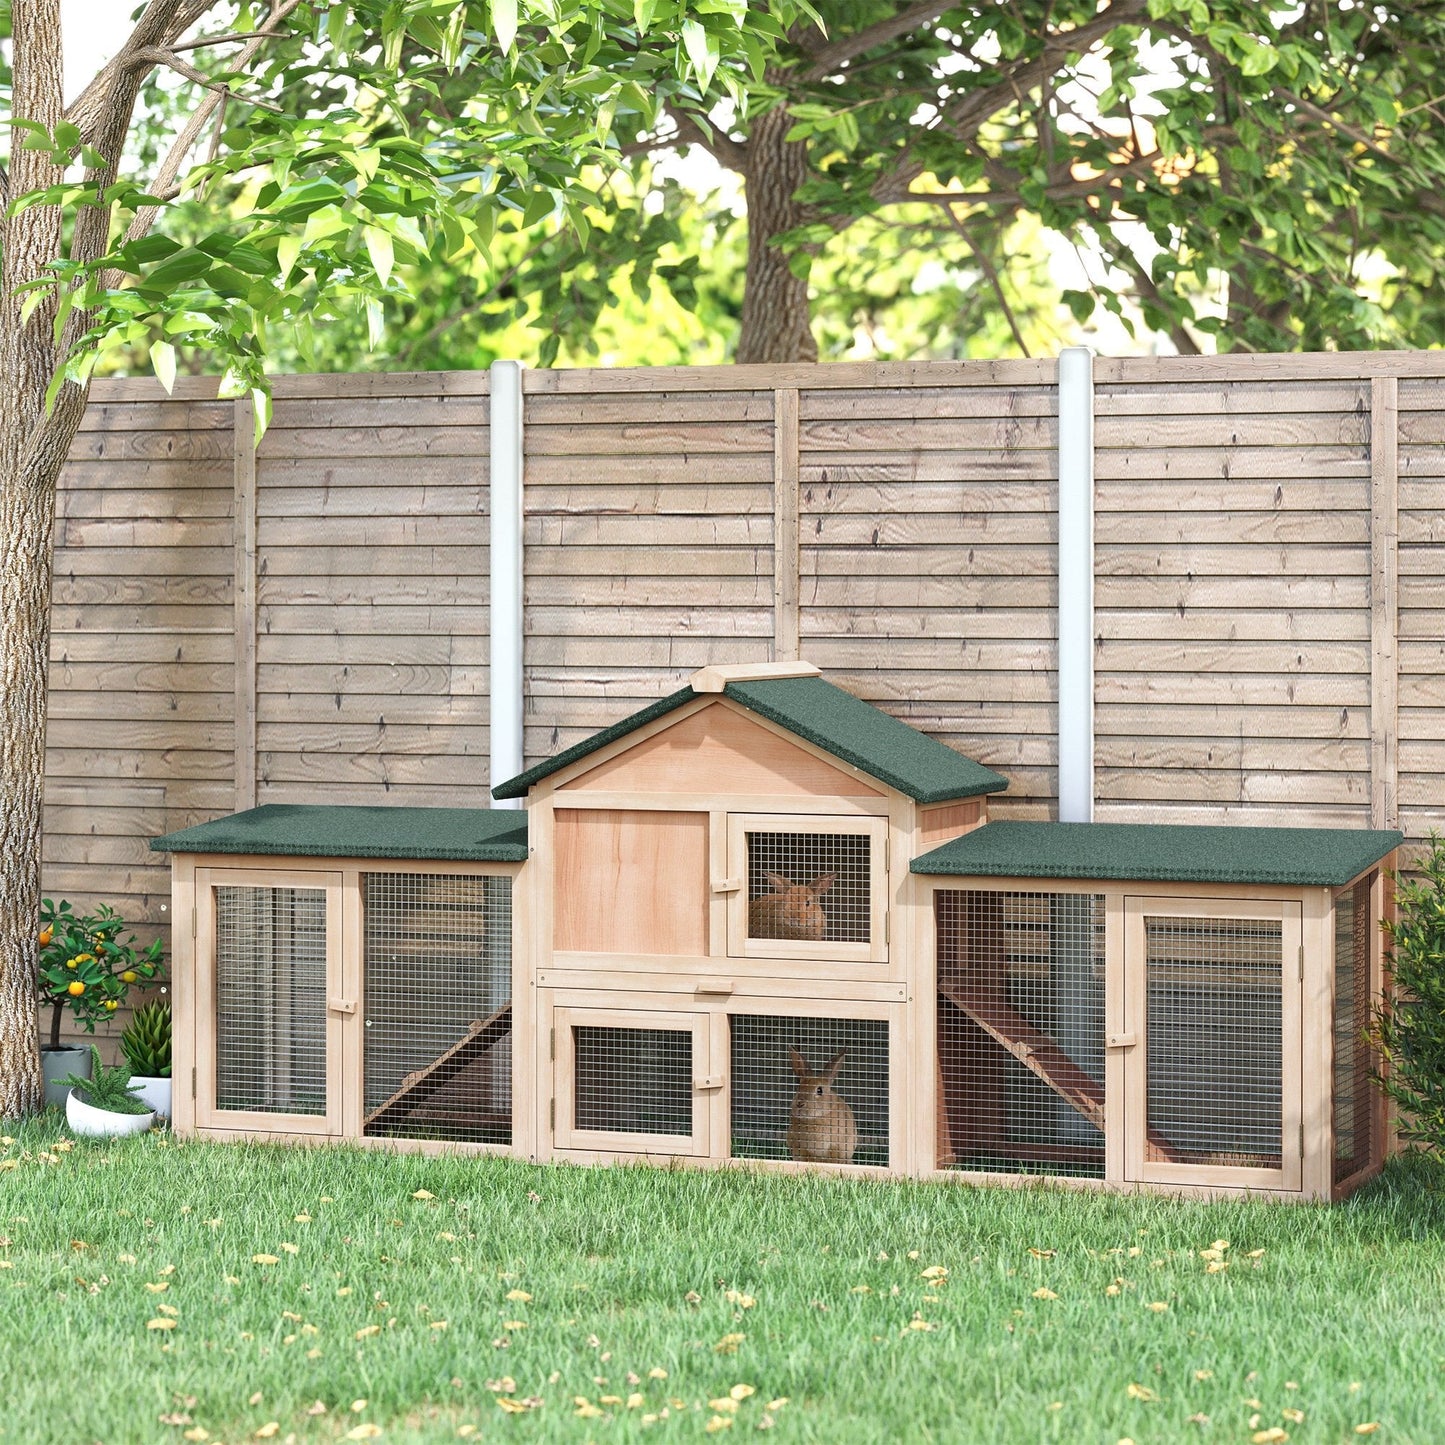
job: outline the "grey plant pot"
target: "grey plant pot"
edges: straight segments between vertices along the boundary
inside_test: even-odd
[[[59,1049],[41,1048],[41,1055],[45,1092],[45,1101],[48,1106],[64,1109],[70,1091],[68,1087],[59,1085],[56,1081],[72,1074],[86,1078],[91,1078],[92,1065],[89,1047],[65,1046]]]

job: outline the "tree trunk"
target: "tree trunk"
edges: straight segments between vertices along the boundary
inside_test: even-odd
[[[16,287],[38,276],[45,265],[63,254],[60,209],[37,206],[6,218],[0,285],[0,619],[0,934],[0,1117],[18,1117],[39,1107],[42,1097],[37,1031],[37,984],[41,835],[56,481],[84,407],[84,394],[70,386],[48,416],[44,399],[57,362],[52,336],[55,302],[47,298],[22,326]],[[40,122],[51,132],[61,118],[62,88],[59,0],[30,0],[14,9],[12,115]],[[16,197],[61,179],[47,153],[15,146],[11,151],[10,194]]]
[[[748,252],[741,331],[736,357],[738,363],[816,362],[818,346],[811,332],[807,277],[792,274],[788,257],[774,243],[776,238],[810,220],[808,210],[795,200],[795,194],[808,177],[807,142],[784,140],[793,122],[781,105],[758,119],[751,126],[747,142],[746,185]]]

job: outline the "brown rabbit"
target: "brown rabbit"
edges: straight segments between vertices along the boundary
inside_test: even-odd
[[[804,884],[795,884],[785,876],[770,872],[764,874],[772,890],[749,903],[749,938],[772,939],[821,941],[825,936],[827,916],[819,900],[833,885],[837,873],[829,871]]]
[[[827,1065],[821,1075],[814,1075],[801,1053],[790,1045],[788,1051],[799,1082],[792,1104],[786,1142],[793,1159],[806,1162],[851,1163],[856,1148],[857,1133],[854,1115],[848,1103],[832,1090],[846,1056],[846,1049],[840,1050]]]

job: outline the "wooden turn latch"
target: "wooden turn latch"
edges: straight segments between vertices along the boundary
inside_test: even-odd
[[[1135,1047],[1137,1043],[1137,1035],[1132,1032],[1125,1032],[1107,1035],[1106,1044],[1107,1049],[1126,1049]]]
[[[357,1001],[353,999],[341,999],[333,998],[328,1001],[328,1009],[332,1012],[348,1015],[354,1015],[357,1009]]]
[[[725,1077],[721,1075],[709,1075],[694,1081],[694,1089],[698,1091],[715,1091],[723,1089],[726,1083]]]

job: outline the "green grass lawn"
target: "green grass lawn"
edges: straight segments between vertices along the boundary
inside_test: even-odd
[[[0,1147],[0,1439],[25,1445],[203,1440],[500,1440],[733,1439],[765,1427],[774,1441],[1006,1441],[1010,1442],[1347,1441],[1372,1422],[1380,1442],[1445,1440],[1445,1169],[1408,1163],[1346,1206],[1200,1204],[1042,1189],[1009,1190],[624,1169],[582,1169],[320,1149],[173,1143],[164,1136],[51,1150],[65,1132],[51,1116]]]

